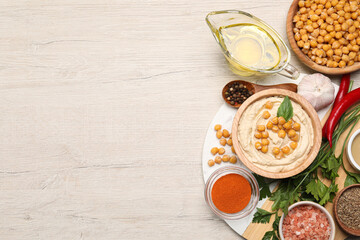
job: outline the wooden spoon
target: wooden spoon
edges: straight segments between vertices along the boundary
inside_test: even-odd
[[[225,85],[222,91],[222,96],[226,103],[233,107],[238,108],[242,105],[239,103],[232,105],[225,95],[225,94],[229,89],[232,84],[238,82],[236,83],[242,84],[249,90],[251,95],[264,90],[271,89],[281,89],[288,90],[293,92],[297,92],[297,85],[291,83],[274,85],[270,85],[264,86],[266,85],[260,85],[253,83],[252,83],[245,81],[240,80],[236,80],[230,82]]]
[[[299,8],[298,9],[298,4],[299,0],[294,0],[289,9],[286,22],[286,30],[288,39],[291,47],[295,54],[298,56],[299,60],[309,67],[318,72],[331,75],[337,75],[349,73],[356,71],[360,69],[360,62],[355,62],[352,66],[348,66],[343,68],[330,68],[326,66],[320,65],[311,60],[308,56],[304,54],[298,46],[294,36],[293,28],[294,28],[293,18],[294,16],[297,12]]]

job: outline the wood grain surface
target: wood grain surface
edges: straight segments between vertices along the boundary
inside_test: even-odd
[[[247,11],[259,17],[278,30],[281,36],[286,38],[285,20],[291,0],[236,0],[223,1],[156,0],[55,0],[51,1],[33,0],[0,0],[0,214],[0,239],[107,239],[240,239],[234,232],[207,207],[203,195],[204,185],[201,168],[201,152],[207,128],[222,103],[221,89],[228,82],[237,78],[228,68],[220,50],[204,20],[207,13],[214,10],[235,9]],[[303,65],[293,56],[291,62],[303,72],[311,73],[310,69]]]

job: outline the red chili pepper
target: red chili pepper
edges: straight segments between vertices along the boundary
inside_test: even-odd
[[[358,88],[354,90],[345,95],[341,101],[335,106],[334,107],[328,119],[328,123],[326,127],[326,137],[329,142],[331,148],[332,146],[332,138],[333,132],[338,122],[341,117],[346,111],[348,109],[355,104],[359,102],[360,102],[360,88]]]
[[[339,90],[333,104],[333,108],[337,105],[348,92],[349,91],[350,79],[350,74],[346,74],[342,76],[341,81],[339,88]],[[328,119],[325,123],[322,129],[322,136],[325,137],[326,135],[326,130],[329,118]]]

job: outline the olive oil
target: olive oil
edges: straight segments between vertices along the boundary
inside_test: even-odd
[[[260,70],[267,70],[275,68],[280,63],[281,55],[279,48],[273,38],[261,27],[253,24],[235,24],[233,25],[223,26],[219,28],[220,45],[228,52],[232,59],[227,59],[232,67],[239,70],[246,68]]]

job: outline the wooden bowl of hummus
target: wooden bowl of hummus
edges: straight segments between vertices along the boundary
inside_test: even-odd
[[[305,170],[314,160],[320,148],[322,137],[321,125],[320,120],[315,110],[308,101],[301,96],[291,91],[278,89],[271,89],[262,91],[253,95],[244,102],[238,110],[234,118],[232,128],[232,134],[233,144],[235,151],[242,163],[255,173],[268,178],[279,179],[291,177]],[[280,106],[282,115],[278,115]],[[282,104],[284,102],[291,106]],[[293,113],[290,116],[291,109]]]

